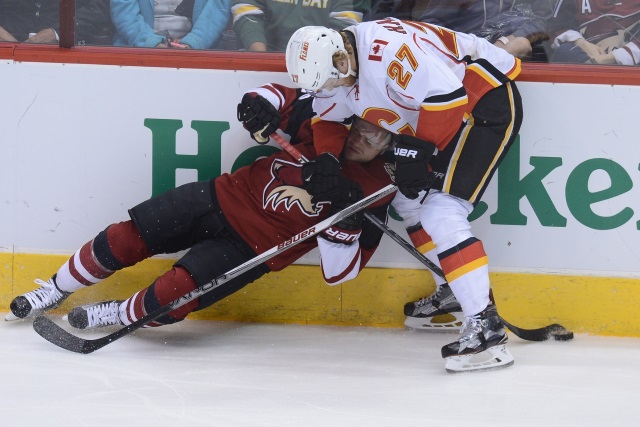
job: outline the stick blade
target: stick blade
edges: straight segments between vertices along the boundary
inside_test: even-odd
[[[507,322],[504,318],[500,317],[501,320],[506,327],[513,333],[520,338],[525,340],[539,342],[549,340],[552,336],[555,340],[562,341],[567,341],[574,338],[573,332],[569,331],[563,326],[559,324],[553,324],[543,327],[535,329],[528,329],[520,328]]]
[[[574,339],[574,334],[563,326],[559,324],[553,324],[547,327],[551,329],[549,333],[556,341],[568,341]]]
[[[71,334],[63,329],[47,317],[40,315],[35,318],[33,322],[33,328],[41,337],[59,347],[72,352],[84,354],[89,354],[109,343],[111,340],[107,339],[103,344],[102,339],[92,340],[87,340]]]

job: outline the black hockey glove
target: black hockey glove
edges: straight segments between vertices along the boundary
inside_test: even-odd
[[[362,231],[362,224],[364,217],[364,212],[361,210],[345,218],[332,226],[324,230],[319,236],[325,239],[335,243],[351,244],[357,241]],[[336,200],[332,201],[330,214],[333,215],[339,212],[363,198],[363,193],[359,184],[347,178],[340,177],[338,187],[340,190]]]
[[[340,175],[340,161],[332,154],[327,152],[321,154],[311,161],[303,165],[302,172],[303,185],[305,189],[312,197],[312,201],[315,203],[323,201],[333,201],[340,197],[340,189],[338,186]]]
[[[281,119],[280,114],[273,105],[262,96],[248,93],[245,93],[240,104],[237,107],[237,118],[250,133],[252,138],[258,143],[263,144],[269,141],[269,136],[278,129]]]
[[[415,199],[419,196],[419,192],[426,189],[432,184],[432,180],[429,176],[428,171],[428,166],[435,151],[435,146],[434,144],[409,135],[396,135],[396,141],[394,149],[396,166],[395,171],[395,183],[398,187],[399,191],[409,199]]]

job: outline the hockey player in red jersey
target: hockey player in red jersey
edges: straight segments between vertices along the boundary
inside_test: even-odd
[[[289,133],[298,150],[311,161],[303,166],[284,151],[253,163],[230,174],[224,174],[211,180],[187,184],[150,199],[129,210],[130,220],[110,225],[78,250],[48,281],[36,280],[40,288],[15,298],[10,305],[12,318],[32,317],[58,305],[74,292],[99,282],[116,272],[154,255],[189,250],[170,270],[160,276],[149,286],[124,301],[108,301],[75,308],[68,315],[68,322],[76,328],[85,329],[110,325],[127,325],[266,251],[360,199],[391,183],[390,166],[380,154],[387,149],[391,140],[391,133],[358,119],[352,123],[342,155],[338,190],[313,199],[306,190],[302,177],[317,166],[313,160],[316,156],[309,130],[310,97],[301,95],[300,90],[270,85],[246,93],[238,107],[238,118],[256,139],[264,140],[279,127]],[[335,285],[355,277],[371,257],[381,238],[381,233],[372,225],[362,222],[363,214],[358,212],[324,231],[317,239],[308,239],[198,298],[157,319],[149,326],[157,326],[181,321],[192,311],[202,309],[235,292],[268,272],[281,270],[315,247],[320,249],[322,270],[326,283]],[[392,195],[369,206],[370,212],[384,220]]]
[[[404,219],[414,245],[440,264],[465,317],[460,338],[441,349],[447,369],[454,372],[510,366],[514,359],[506,348],[507,336],[491,299],[487,256],[480,241],[472,234],[468,216],[481,197],[497,167],[516,137],[522,121],[521,99],[513,79],[520,73],[520,60],[483,39],[434,25],[389,18],[348,27],[339,33],[323,27],[302,27],[291,38],[286,51],[287,70],[293,82],[316,97],[313,105],[316,115],[312,124],[318,157],[326,164],[324,170],[330,171],[343,144],[340,138],[333,136],[341,121],[354,114],[395,134],[396,184],[399,190],[393,206]],[[438,307],[440,303],[437,299],[424,300],[407,307],[407,316],[419,317],[425,307]]]

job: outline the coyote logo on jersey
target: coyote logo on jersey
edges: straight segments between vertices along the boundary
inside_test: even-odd
[[[263,207],[266,211],[268,207],[275,212],[280,204],[284,204],[284,208],[289,212],[293,206],[298,206],[302,213],[308,216],[313,217],[318,216],[324,203],[317,204],[311,203],[311,197],[302,186],[301,169],[302,165],[297,163],[292,163],[279,159],[275,159],[271,167],[271,172],[272,178],[265,188],[263,195]]]

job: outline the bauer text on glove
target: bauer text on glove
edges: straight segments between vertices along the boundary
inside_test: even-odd
[[[400,192],[410,199],[416,199],[421,191],[429,187],[431,180],[428,175],[428,166],[435,151],[435,146],[434,144],[409,135],[397,135],[394,150],[396,164],[395,173],[395,182]]]

